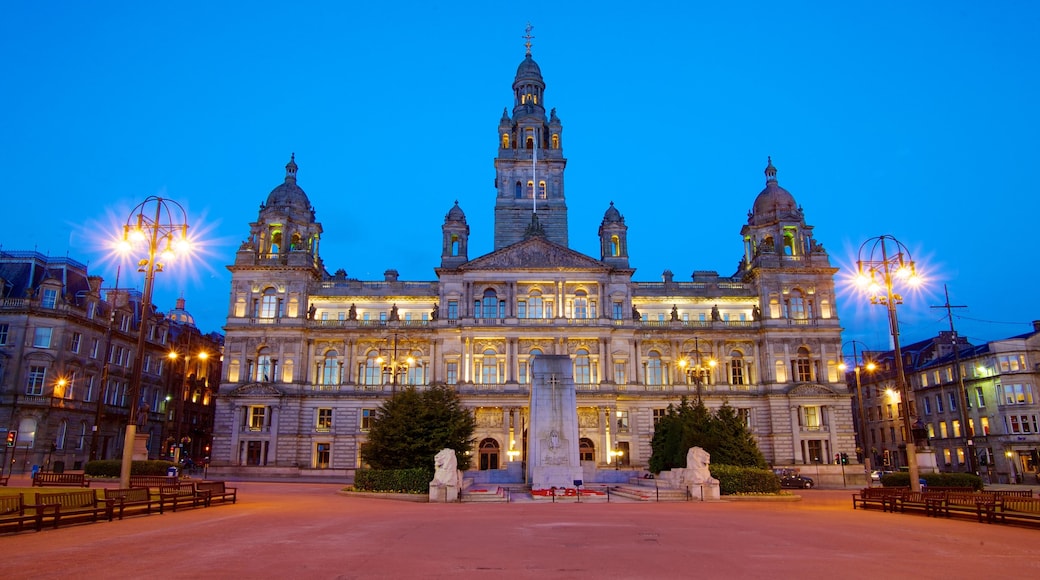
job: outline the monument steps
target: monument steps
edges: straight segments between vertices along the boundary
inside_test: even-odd
[[[476,487],[462,491],[461,501],[465,503],[506,503],[509,498],[508,492],[505,488],[496,486],[487,486],[483,487]]]
[[[688,501],[688,495],[686,490],[675,489],[671,488],[657,488],[646,485],[619,485],[611,488],[610,492],[612,496],[618,496],[637,501],[644,501],[681,502]]]

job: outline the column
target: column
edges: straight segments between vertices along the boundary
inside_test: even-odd
[[[271,421],[268,440],[268,450],[267,457],[268,465],[272,464],[277,465],[277,445],[279,430],[280,408],[275,406],[271,406]]]
[[[799,420],[799,413],[800,407],[795,405],[790,406],[791,421],[792,445],[794,463],[806,463],[802,453]]]
[[[834,412],[835,407],[831,405],[822,405],[821,411],[828,429],[829,453],[827,457],[832,457],[834,453],[840,452],[837,443],[837,421]]]

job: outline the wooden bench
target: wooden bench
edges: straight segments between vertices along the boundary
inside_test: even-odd
[[[1040,522],[1040,498],[1025,497],[1006,495],[997,495],[995,498],[995,515],[1000,518],[1001,523],[1006,523],[1008,519],[1028,523],[1035,523]]]
[[[0,486],[6,486],[8,485],[9,477],[11,476],[6,476],[0,475]]]
[[[174,485],[179,482],[178,478],[174,476],[135,475],[130,475],[129,487],[133,488],[138,487],[142,487],[152,489],[157,489],[161,486],[166,485]]]
[[[162,485],[159,489],[160,514],[164,513],[167,505],[171,505],[174,512],[180,506],[184,506],[197,507],[201,506],[208,507],[210,494],[204,491],[200,492],[196,487],[194,483],[181,483],[173,485]]]
[[[112,504],[113,510],[118,512],[118,519],[122,520],[124,516],[124,512],[128,510],[141,512],[146,514],[150,514],[154,506],[158,505],[158,500],[153,500],[149,488],[145,487],[130,487],[132,488],[104,489],[104,495],[106,500],[111,500]]]
[[[21,531],[27,523],[32,523],[35,530],[40,531],[43,525],[43,517],[47,512],[56,513],[56,506],[25,505],[23,497],[20,493],[16,495],[0,497],[0,531]],[[27,513],[30,508],[33,513]]]
[[[226,487],[224,481],[200,481],[195,484],[197,491],[208,493],[210,505],[215,501],[226,502],[229,498],[232,503],[236,503],[237,499],[237,488],[233,487]]]
[[[895,498],[909,488],[864,488],[859,492],[852,494],[853,508],[861,507],[865,509],[871,506],[879,506],[884,511],[890,511],[893,507]]]
[[[908,510],[919,510],[923,512],[927,515],[931,515],[931,512],[935,505],[934,501],[938,495],[928,492],[916,492],[907,490],[893,497],[890,507],[892,511],[897,511],[904,513]],[[940,494],[944,492],[937,492]]]
[[[104,516],[107,520],[112,521],[112,501],[99,499],[95,490],[86,490],[82,491],[72,491],[57,493],[36,493],[36,505],[57,504],[54,524],[55,528],[60,524],[68,521],[75,522],[88,520],[95,522]]]
[[[82,473],[54,473],[38,472],[32,479],[32,486],[45,487],[43,486],[78,487],[89,487],[90,483]]]

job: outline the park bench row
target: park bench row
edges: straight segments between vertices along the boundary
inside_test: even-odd
[[[853,494],[853,508],[881,507],[882,511],[893,512],[921,511],[927,516],[973,516],[980,522],[1007,522],[1040,523],[1040,498],[1033,497],[1031,490],[1000,490],[977,492],[960,488],[932,488],[917,493],[906,488],[868,488]]]
[[[168,483],[157,485],[155,494],[148,486],[103,490],[103,496],[99,496],[96,490],[69,491],[48,493],[35,493],[35,504],[25,504],[22,494],[0,497],[0,531],[18,531],[29,528],[39,531],[48,526],[56,528],[61,524],[121,519],[126,515],[134,513],[151,514],[156,508],[161,515],[168,509],[175,511],[181,507],[208,507],[215,502],[237,502],[237,489],[226,486],[223,481],[202,481],[186,483]]]

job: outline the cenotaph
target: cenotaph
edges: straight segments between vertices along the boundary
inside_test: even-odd
[[[572,374],[572,359],[566,355],[538,355],[533,360],[528,433],[528,480],[531,485],[532,493],[537,495],[553,488],[560,490],[575,489],[575,482],[583,479],[583,473],[579,458],[579,443],[575,387]]]

